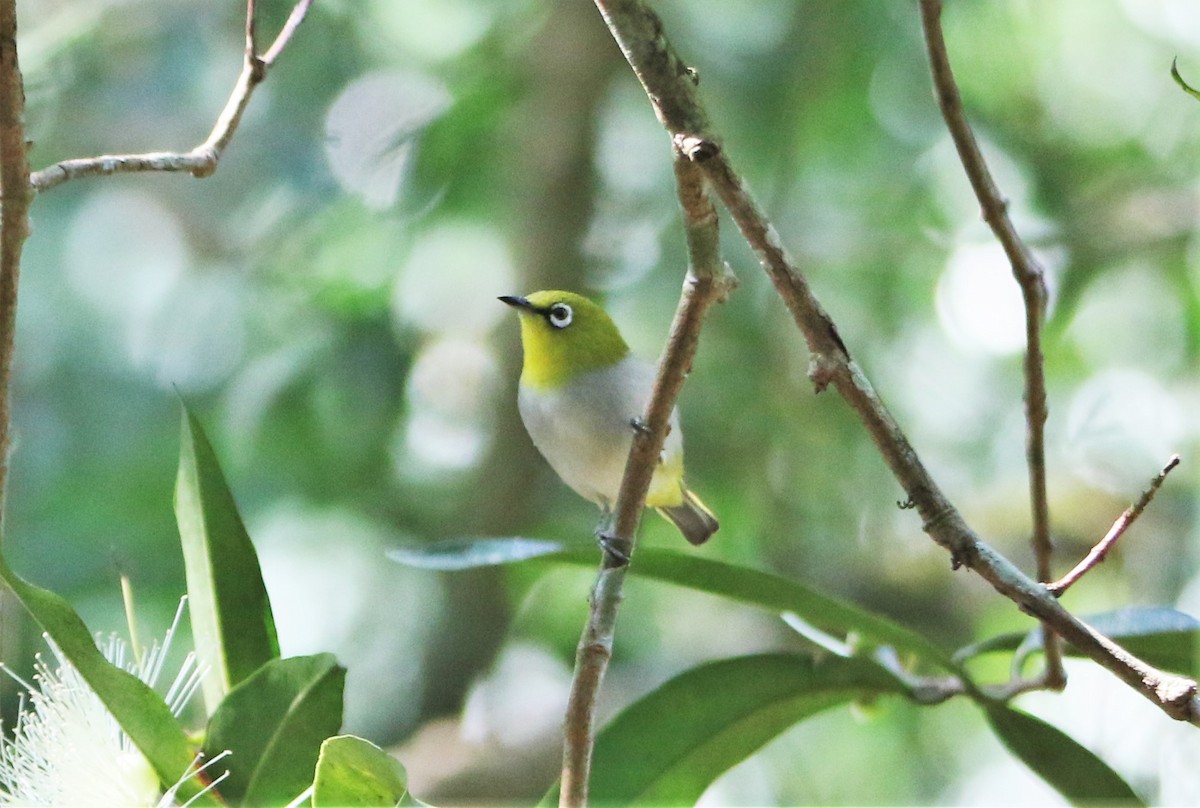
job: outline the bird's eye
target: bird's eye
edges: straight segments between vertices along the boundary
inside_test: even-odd
[[[550,307],[547,313],[548,322],[555,328],[562,329],[570,325],[573,319],[573,311],[571,307],[564,303],[556,303]]]

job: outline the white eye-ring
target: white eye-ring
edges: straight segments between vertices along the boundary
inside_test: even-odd
[[[563,329],[570,325],[573,319],[573,310],[568,304],[562,303],[556,303],[551,306],[547,312],[547,320],[555,329]]]

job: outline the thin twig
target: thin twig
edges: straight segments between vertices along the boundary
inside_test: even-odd
[[[1055,582],[1046,585],[1046,589],[1056,597],[1060,597],[1064,592],[1090,570],[1105,560],[1108,553],[1125,532],[1142,513],[1149,504],[1169,474],[1180,462],[1180,457],[1177,453],[1171,457],[1136,503],[1127,508],[1114,523],[1107,533],[1071,571]]]
[[[292,10],[276,38],[266,52],[262,54],[261,59],[264,65],[268,67],[272,65],[287,45],[304,19],[313,0],[299,0]]]
[[[188,152],[158,152],[106,155],[64,160],[33,173],[29,180],[29,187],[36,193],[47,190],[70,180],[85,177],[150,171],[169,172],[187,172],[196,177],[205,177],[212,174],[234,134],[255,88],[265,79],[267,71],[289,42],[307,13],[312,0],[298,0],[276,39],[264,54],[257,53],[255,41],[254,0],[247,0],[246,40],[242,70],[229,99],[206,140]]]
[[[683,209],[691,265],[660,363],[643,422],[645,428],[636,430],[620,487],[610,541],[632,559],[636,533],[647,492],[667,434],[671,414],[696,350],[703,317],[710,305],[723,299],[733,285],[719,256],[716,213],[703,188],[703,176],[686,158],[677,155],[676,164],[680,202]],[[578,645],[573,680],[566,712],[560,806],[583,806],[587,801],[597,699],[612,652],[614,631],[628,563],[617,555],[606,551],[591,595],[589,616]]]
[[[705,115],[700,109],[692,76],[670,49],[657,16],[640,0],[596,0],[613,34],[640,80],[673,141],[700,138],[694,150],[710,182],[779,291],[807,342],[812,358],[810,374],[818,388],[832,384],[860,418],[884,459],[924,521],[923,530],[951,553],[952,564],[970,567],[997,590],[1174,718],[1200,724],[1200,701],[1195,680],[1159,671],[1132,655],[1064,609],[1052,595],[978,537],[932,479],[895,420],[846,349],[834,326],[723,152],[716,137],[708,130]]]
[[[256,40],[256,0],[247,0],[245,19],[245,38],[244,53],[249,57],[257,56],[258,52]]]
[[[29,232],[28,210],[31,200],[24,120],[24,87],[18,59],[15,0],[1,0],[0,5],[0,525],[2,523],[9,464],[10,434],[10,394],[15,336],[17,295],[23,246]]]
[[[995,183],[964,112],[960,94],[952,71],[940,21],[942,9],[942,0],[921,0],[921,16],[936,99],[982,211],[982,215],[1006,253],[1024,301],[1026,341],[1024,365],[1026,422],[1027,426],[1026,447],[1032,520],[1032,544],[1036,561],[1038,580],[1044,582],[1052,580],[1050,527],[1045,458],[1044,429],[1048,415],[1042,346],[1042,335],[1047,299],[1044,271],[1017,233],[1008,215],[1006,202]],[[1048,687],[1060,689],[1066,684],[1058,638],[1051,632],[1044,632],[1045,680]]]

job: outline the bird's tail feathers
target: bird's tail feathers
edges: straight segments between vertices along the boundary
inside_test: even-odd
[[[657,508],[658,512],[674,524],[688,541],[694,545],[704,544],[719,528],[719,522],[710,509],[691,491],[684,486],[683,491],[683,501],[680,505]]]

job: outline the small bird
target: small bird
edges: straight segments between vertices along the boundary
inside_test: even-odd
[[[524,355],[518,400],[520,414],[533,443],[563,481],[583,497],[599,505],[607,515],[614,508],[634,433],[647,406],[655,376],[655,367],[632,356],[614,321],[597,305],[581,295],[563,291],[538,291],[525,297],[503,296],[498,299],[518,310]],[[653,475],[645,503],[673,523],[690,543],[700,545],[720,527],[716,517],[684,483],[683,440],[674,411],[660,461]]]

